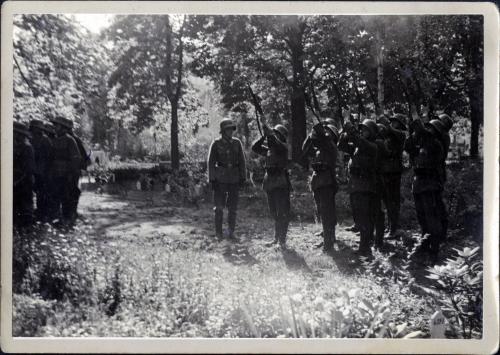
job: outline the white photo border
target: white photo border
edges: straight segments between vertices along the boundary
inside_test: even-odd
[[[1,176],[1,301],[0,346],[3,352],[30,353],[244,353],[445,353],[463,354],[468,353],[494,353],[498,349],[499,335],[499,302],[498,295],[499,265],[498,261],[499,245],[499,103],[499,13],[493,2],[402,2],[256,1],[176,1],[7,1],[2,4],[1,17]],[[484,19],[484,137],[483,220],[484,282],[483,317],[483,338],[478,340],[440,339],[415,339],[401,340],[379,339],[222,339],[196,338],[192,339],[170,338],[32,338],[12,337],[12,174],[13,70],[13,16],[24,13],[37,14],[103,13],[114,14],[254,14],[282,14],[379,15],[482,15]]]

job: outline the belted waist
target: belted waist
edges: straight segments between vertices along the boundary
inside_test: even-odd
[[[239,167],[239,164],[225,163],[220,162],[216,162],[216,167],[231,168],[235,168]]]
[[[434,177],[438,176],[438,172],[436,169],[424,168],[415,168],[414,171],[415,171],[415,175],[419,177]]]
[[[330,170],[332,168],[329,164],[321,163],[312,163],[311,165],[313,170],[316,172]]]
[[[365,170],[358,167],[351,167],[349,168],[349,172],[352,176],[361,177],[368,177],[370,178],[375,176],[376,174],[375,170],[371,170],[367,169]]]
[[[281,167],[266,167],[265,170],[268,174],[273,175],[285,172],[286,170],[285,168]]]

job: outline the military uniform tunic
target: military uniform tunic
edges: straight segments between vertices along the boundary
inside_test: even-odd
[[[34,174],[35,178],[36,203],[37,207],[37,216],[42,220],[46,220],[50,214],[49,197],[50,199],[50,169],[53,158],[52,153],[52,145],[51,141],[42,131],[33,133],[32,141],[35,157],[35,170]]]

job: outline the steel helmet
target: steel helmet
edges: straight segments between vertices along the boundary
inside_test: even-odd
[[[30,131],[31,130],[36,128],[38,129],[42,129],[43,131],[44,126],[44,122],[38,119],[32,119],[29,124]]]
[[[452,128],[453,124],[453,121],[449,115],[444,113],[444,114],[439,115],[439,119],[444,125],[447,131],[448,131]]]
[[[31,138],[31,135],[27,125],[23,123],[16,121],[14,121],[13,125],[13,129],[14,133],[17,133],[22,135],[28,138]]]
[[[339,136],[339,134],[338,129],[334,126],[336,125],[329,124],[325,127],[327,128],[331,131],[336,140],[338,140]]]
[[[394,114],[396,115],[390,117],[390,118],[391,121],[395,121],[399,123],[402,126],[403,130],[406,130],[407,118],[404,114],[398,113]]]
[[[223,119],[220,123],[220,132],[222,132],[226,129],[231,128],[232,130],[236,130],[236,126],[232,119],[226,118],[228,119]]]
[[[273,129],[273,130],[281,135],[284,140],[286,140],[288,136],[288,131],[286,127],[280,124],[277,124]]]
[[[377,124],[379,135],[384,135],[387,131],[387,129],[385,125],[380,123],[377,123]]]
[[[378,129],[377,125],[374,120],[369,119],[365,119],[360,125],[360,126],[364,126],[368,129],[370,133],[372,138],[374,138],[376,137],[378,133]]]
[[[435,128],[439,133],[439,134],[443,134],[447,131],[446,130],[445,126],[443,122],[437,119],[436,119],[429,121],[429,125]]]
[[[70,129],[73,127],[73,122],[70,120],[62,116],[57,116],[51,120],[54,125],[59,125],[64,127]]]

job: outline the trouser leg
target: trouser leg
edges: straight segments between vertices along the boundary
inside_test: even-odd
[[[235,230],[236,222],[237,210],[239,195],[238,184],[228,184],[227,193],[228,220],[229,232],[230,236],[232,236]]]
[[[374,194],[369,192],[356,192],[352,194],[353,211],[353,215],[356,226],[360,229],[360,242],[359,251],[363,253],[368,253],[373,239],[374,220],[373,216]]]
[[[316,211],[316,220],[319,222],[321,222],[321,202],[320,195],[316,193],[313,190],[313,195],[315,203]]]
[[[382,197],[381,193],[377,193],[373,199],[374,203],[373,207],[374,207],[372,212],[375,223],[375,244],[378,248],[383,245],[384,230],[385,226],[384,225],[384,221],[385,217],[382,208]]]
[[[21,186],[14,188],[13,195],[13,225],[17,227],[29,227],[33,222],[33,195],[31,186],[25,185],[27,186]]]
[[[75,185],[75,179],[72,177],[67,177],[64,184],[63,188],[62,207],[62,213],[64,221],[68,223],[73,223],[75,219],[74,209],[75,191],[78,188]]]
[[[447,235],[448,225],[448,213],[446,205],[443,198],[443,194],[442,191],[438,193],[437,198],[438,208],[441,218],[443,230],[443,238],[445,239]]]
[[[290,200],[290,190],[287,188],[280,188],[274,190],[276,206],[276,222],[278,226],[278,239],[280,243],[285,243],[288,229],[289,222]]]
[[[401,189],[401,174],[385,174],[385,195],[384,202],[386,206],[387,210],[388,220],[390,228],[390,233],[393,234],[400,228],[399,223],[401,196],[400,187]]]
[[[271,217],[274,221],[274,229],[275,227],[274,235],[275,241],[278,241],[279,239],[280,232],[280,228],[277,216],[277,207],[276,194],[276,190],[272,190],[266,191],[268,206]]]
[[[319,199],[321,221],[322,221],[323,232],[324,246],[325,249],[331,249],[335,241],[336,212],[335,209],[335,186],[325,186],[314,191],[315,196]]]
[[[226,194],[223,189],[219,183],[214,190],[214,213],[215,231],[217,236],[222,236],[223,213],[224,206],[225,204],[225,200]]]

